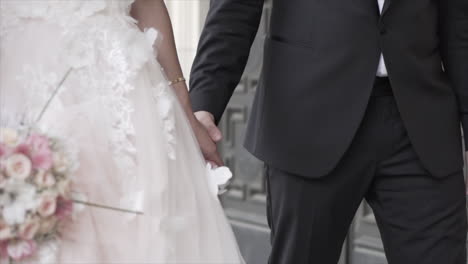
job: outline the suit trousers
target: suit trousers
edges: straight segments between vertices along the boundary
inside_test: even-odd
[[[343,244],[354,216],[364,198],[373,210],[382,239],[387,259],[389,264],[466,264],[466,241],[467,227],[465,185],[462,171],[441,177],[434,177],[422,165],[410,141],[387,79],[378,79],[362,122],[349,148],[338,164],[330,174],[313,177],[303,177],[311,175],[297,175],[266,165],[268,197],[268,218],[271,229],[272,252],[269,260],[269,264],[334,264],[338,262]],[[316,129],[320,129],[319,123]]]

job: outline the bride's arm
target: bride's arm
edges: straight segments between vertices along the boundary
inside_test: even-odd
[[[177,54],[174,39],[171,22],[165,4],[163,0],[137,0],[132,5],[131,14],[138,22],[139,29],[152,28],[157,29],[162,36],[162,40],[158,47],[158,60],[165,72],[168,80],[175,80],[183,75]],[[206,130],[194,116],[188,93],[186,82],[180,82],[172,85],[176,94],[185,111],[202,149],[203,153],[213,153],[205,156],[207,160],[221,166],[223,163],[219,155],[216,150],[216,144],[212,141],[210,136]]]
[[[132,4],[131,16],[138,21],[138,27],[142,30],[149,28],[155,28],[163,36],[161,41],[158,46],[157,58],[163,69],[169,81],[171,81],[183,76],[176,50],[171,22],[165,4],[163,0],[137,0]],[[173,85],[173,87],[177,95],[187,114],[189,114],[189,119],[193,117],[191,106],[189,99],[187,86],[185,82],[180,82]]]

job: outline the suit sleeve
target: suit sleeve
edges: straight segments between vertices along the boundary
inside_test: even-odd
[[[190,79],[190,95],[194,112],[203,110],[212,113],[215,117],[216,122],[218,123],[234,90],[238,84],[245,68],[252,44],[258,29],[262,13],[264,0],[211,0],[210,7],[205,25],[201,35],[196,56],[192,68]]]
[[[440,0],[441,44],[444,67],[455,90],[458,100],[459,107],[463,131],[465,136],[465,147],[468,151],[468,0]]]

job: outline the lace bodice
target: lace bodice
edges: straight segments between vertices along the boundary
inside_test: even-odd
[[[115,15],[127,15],[134,0],[46,0],[1,0],[0,5],[1,22],[0,25],[0,36],[7,34],[9,30],[21,25],[21,19],[46,19],[52,22],[56,22],[65,27],[74,25],[81,22],[84,19],[96,13],[105,13]]]

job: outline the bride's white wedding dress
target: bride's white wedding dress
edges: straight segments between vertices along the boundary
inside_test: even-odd
[[[80,168],[76,176],[76,187],[88,202],[143,212],[143,215],[85,206],[67,229],[60,241],[42,248],[33,263],[243,263],[231,229],[208,179],[204,161],[183,111],[155,59],[153,44],[158,37],[156,30],[151,29],[141,32],[128,14],[132,0],[0,0],[0,119],[2,126],[19,120],[33,120],[65,74],[70,71],[57,96],[52,102],[39,125],[50,133],[69,138],[79,151]]]

